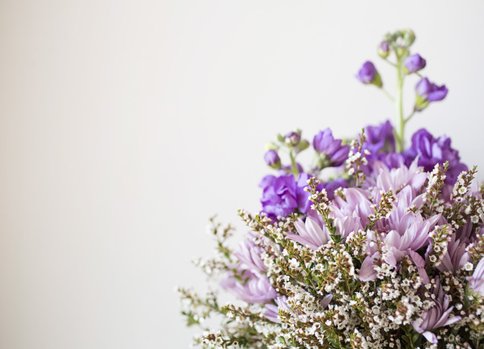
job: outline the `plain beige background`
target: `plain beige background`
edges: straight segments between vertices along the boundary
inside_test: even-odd
[[[415,47],[428,61],[427,73],[434,81],[446,83],[450,90],[448,99],[416,117],[410,129],[427,125],[436,134],[449,134],[467,163],[483,166],[484,47],[484,1],[389,1],[177,0],[83,1],[61,0],[0,0],[0,349],[29,349],[188,348],[190,336],[179,316],[175,285],[203,285],[203,279],[189,261],[194,257],[210,255],[210,239],[205,233],[207,217],[218,211],[222,220],[236,222],[236,208],[259,209],[257,183],[265,171],[262,159],[263,147],[274,135],[300,126],[310,134],[330,125],[339,136],[350,136],[365,124],[391,117],[393,108],[374,88],[361,86],[353,77],[363,59],[376,59],[375,48],[385,31],[412,26],[419,36]]]

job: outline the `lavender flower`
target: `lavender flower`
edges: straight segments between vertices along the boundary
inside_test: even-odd
[[[420,111],[424,109],[428,106],[430,102],[440,101],[444,99],[448,93],[448,88],[444,85],[437,85],[426,78],[422,78],[416,85],[416,92],[417,96],[415,106],[415,110]]]
[[[412,55],[411,55],[406,58],[404,64],[406,68],[408,73],[413,73],[423,69],[426,65],[426,60],[417,53]]]
[[[254,243],[255,235],[250,233],[245,241],[239,245],[239,249],[233,253],[239,262],[231,268],[236,272],[230,271],[221,284],[222,287],[230,291],[243,301],[250,303],[266,303],[272,301],[277,295],[265,273],[267,269],[262,259],[262,249]]]
[[[242,273],[243,282],[240,282],[235,276],[230,275],[222,281],[221,286],[225,289],[231,292],[238,298],[248,303],[257,304],[262,304],[270,302],[277,297],[277,293],[272,286],[267,276],[253,273],[247,270]]]
[[[260,274],[264,274],[266,270],[266,267],[262,259],[262,249],[254,243],[255,234],[250,233],[245,241],[239,245],[239,249],[234,252],[235,257],[237,258],[240,264],[237,268],[249,270],[254,273]]]
[[[469,256],[466,250],[468,243],[459,239],[456,239],[455,233],[447,244],[447,250],[442,259],[440,264],[436,267],[439,271],[444,272],[446,271],[454,274],[464,266],[469,260]]]
[[[368,216],[373,213],[371,202],[369,200],[367,192],[361,189],[353,188],[344,189],[344,199],[338,196],[335,197],[332,208],[332,217],[337,230],[341,236],[346,237],[351,233],[365,228],[368,223]]]
[[[326,128],[325,130],[321,131],[314,137],[313,142],[313,146],[316,151],[317,152],[322,155],[322,168],[324,165],[333,166],[339,166],[343,164],[348,157],[349,147],[346,145],[342,145],[342,140],[334,138],[332,133],[330,129]]]
[[[275,323],[279,323],[281,322],[279,316],[279,310],[283,310],[287,311],[289,310],[289,306],[287,305],[287,301],[286,297],[277,297],[274,301],[274,303],[270,303],[265,305],[265,309],[264,316],[271,321]]]
[[[329,234],[324,226],[319,225],[319,223],[315,220],[310,217],[307,217],[304,223],[301,219],[295,222],[294,225],[296,229],[298,234],[288,234],[287,237],[292,240],[300,243],[314,250],[318,249],[321,246],[328,242],[330,238]]]
[[[474,271],[472,276],[468,278],[469,286],[472,290],[484,297],[484,258],[482,258],[479,262]]]
[[[462,318],[459,316],[450,316],[454,306],[450,306],[450,301],[449,296],[445,294],[438,277],[435,281],[432,300],[434,301],[434,306],[424,312],[420,318],[413,322],[413,326],[416,331],[424,336],[427,340],[433,344],[439,343],[435,334],[431,331],[441,327],[447,326],[457,322]]]
[[[277,152],[276,151],[271,149],[266,152],[264,156],[264,159],[267,165],[273,168],[277,169],[281,167],[281,160]]]
[[[366,61],[362,66],[358,72],[357,76],[358,80],[364,84],[372,84],[378,87],[382,87],[383,85],[381,78],[376,68],[372,62],[370,61]]]

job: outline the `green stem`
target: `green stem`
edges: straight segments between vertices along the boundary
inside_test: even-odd
[[[297,180],[299,173],[298,168],[294,151],[290,150],[289,154],[291,163],[291,169],[292,173]]]
[[[402,152],[405,146],[405,129],[406,123],[403,106],[403,90],[404,82],[403,61],[402,57],[397,57],[397,85],[396,108],[399,128],[396,132],[397,151]]]

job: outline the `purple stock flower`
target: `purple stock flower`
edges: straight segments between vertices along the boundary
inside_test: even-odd
[[[382,84],[381,78],[376,68],[372,62],[370,61],[366,61],[362,66],[358,72],[357,76],[358,80],[364,84],[373,84],[381,88]]]
[[[479,262],[474,271],[472,276],[468,278],[469,286],[469,287],[477,293],[484,297],[484,258],[482,258]]]
[[[431,171],[436,164],[442,164],[447,161],[449,162],[449,168],[447,175],[446,182],[449,184],[454,184],[459,174],[463,171],[467,170],[467,166],[460,162],[460,157],[458,151],[452,148],[451,143],[451,139],[447,137],[434,138],[432,134],[425,129],[420,129],[413,134],[410,148],[406,150],[404,154],[407,164],[412,163],[417,157],[419,166],[423,166],[426,171]]]
[[[321,154],[325,157],[323,160],[329,163],[330,166],[339,166],[343,164],[346,160],[348,156],[349,150],[349,146],[342,144],[342,139],[334,139],[332,132],[328,127],[314,136],[313,141],[313,146],[316,151]]]
[[[395,144],[394,129],[389,120],[385,122],[374,126],[370,125],[365,128],[365,132],[366,140],[364,145],[365,149],[369,150],[373,154],[377,153],[382,152],[388,153],[395,152]]]
[[[458,316],[450,316],[454,306],[450,306],[450,301],[449,296],[445,294],[438,278],[435,281],[432,300],[435,304],[429,310],[425,311],[419,319],[415,320],[412,324],[415,330],[423,335],[427,340],[433,344],[437,344],[438,340],[436,335],[430,331],[438,328],[450,325],[459,321],[462,317]]]
[[[416,98],[415,109],[418,111],[422,110],[426,108],[430,102],[440,101],[444,99],[448,93],[448,88],[444,85],[439,86],[429,80],[425,77],[423,78],[417,83],[416,88],[417,100]]]
[[[271,149],[266,152],[264,156],[264,159],[267,165],[274,168],[280,168],[281,164],[281,160],[277,152],[276,151]]]
[[[409,73],[413,73],[418,71],[422,69],[426,66],[426,60],[417,53],[407,57],[404,62],[404,64],[408,72]]]
[[[331,200],[333,200],[335,191],[340,188],[346,188],[348,187],[348,183],[345,179],[339,178],[336,179],[321,183],[318,187],[319,190],[325,189],[328,197]]]
[[[262,211],[275,218],[278,217],[284,217],[298,210],[303,213],[307,212],[310,206],[309,200],[308,199],[310,194],[303,190],[307,185],[307,181],[309,177],[307,174],[301,174],[297,182],[293,175],[284,175],[276,176],[270,175],[263,178],[260,185],[262,187],[263,191],[261,202],[263,208]]]

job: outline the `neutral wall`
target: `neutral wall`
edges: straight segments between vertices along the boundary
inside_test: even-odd
[[[353,77],[362,60],[375,57],[374,48],[385,31],[410,26],[418,33],[417,50],[428,59],[428,75],[438,82],[445,82],[450,90],[448,99],[415,118],[411,130],[426,125],[436,134],[449,134],[467,163],[483,166],[484,42],[484,1],[357,1],[207,0],[137,1],[1,0],[0,11],[0,348],[25,349],[188,348],[190,331],[183,329],[174,285],[203,285],[203,279],[189,262],[193,257],[210,255],[210,238],[204,233],[208,215],[218,212],[223,221],[236,221],[236,208],[258,209],[258,180],[266,171],[262,162],[263,146],[277,133],[301,126],[309,134],[330,125],[338,135],[351,135],[364,125],[392,117],[393,107],[373,88],[361,86]]]

